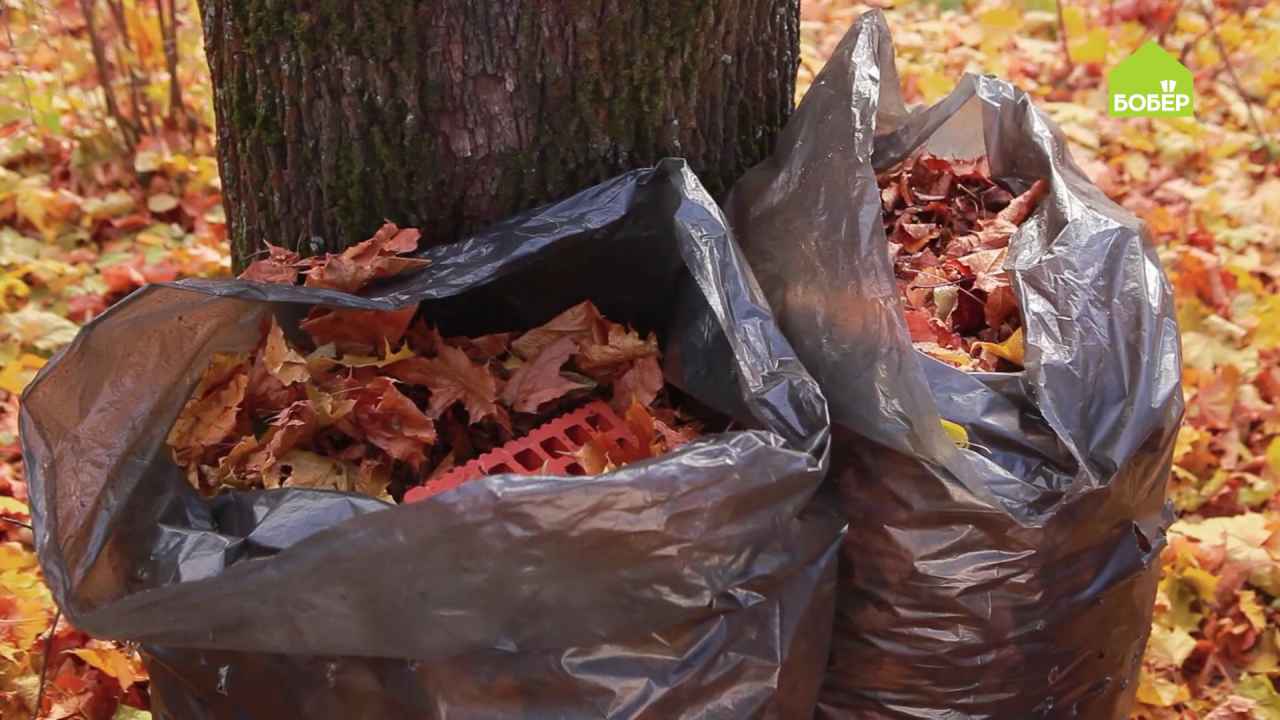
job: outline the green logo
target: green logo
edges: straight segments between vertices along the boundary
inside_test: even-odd
[[[1111,70],[1108,76],[1109,115],[1121,117],[1194,117],[1194,92],[1191,72],[1166,51],[1153,41],[1148,41],[1133,54]]]

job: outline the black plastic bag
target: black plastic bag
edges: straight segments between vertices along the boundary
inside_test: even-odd
[[[832,659],[818,715],[829,718],[909,718],[1021,720],[1036,718],[1125,719],[1147,637],[1165,527],[1172,519],[1163,499],[1172,446],[1182,411],[1179,340],[1169,288],[1142,225],[1094,187],[1071,160],[1061,133],[1020,91],[995,78],[967,76],[937,106],[908,112],[901,99],[889,33],[880,12],[860,17],[786,126],[773,154],[733,187],[726,214],[786,334],[828,398],[833,424],[832,468],[850,524],[842,557]],[[1051,181],[1049,195],[1013,237],[1007,266],[1024,317],[1026,369],[1015,373],[966,373],[915,352],[906,329],[887,249],[875,171],[888,169],[921,146],[937,155],[965,158],[987,155],[994,176],[1021,192],[1038,178]],[[940,417],[965,426],[972,446],[961,450],[945,433]]]
[[[189,281],[145,287],[95,321],[33,381],[23,398],[21,424],[40,562],[59,605],[75,625],[98,636],[139,641],[149,656],[154,709],[159,718],[539,718],[804,717],[813,712],[829,642],[838,544],[845,522],[833,508],[811,501],[824,475],[829,441],[825,400],[779,331],[716,207],[681,160],[633,172],[454,244],[426,251],[433,265],[360,298],[333,291],[232,281]],[[384,310],[419,303],[448,333],[477,333],[535,325],[586,297],[609,317],[660,334],[668,381],[752,429],[705,437],[665,456],[590,478],[490,476],[424,502],[395,507],[364,496],[300,489],[230,493],[206,502],[189,487],[164,446],[166,434],[213,352],[247,350],[258,341],[264,315],[272,312],[287,326],[314,304]]]

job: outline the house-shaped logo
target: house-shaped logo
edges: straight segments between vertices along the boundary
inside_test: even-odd
[[[1110,115],[1122,117],[1194,117],[1194,92],[1191,72],[1166,51],[1153,41],[1148,41],[1133,54],[1110,71],[1108,78],[1108,111]]]

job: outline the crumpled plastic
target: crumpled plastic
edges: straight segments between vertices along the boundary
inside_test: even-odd
[[[842,556],[832,657],[818,715],[824,718],[1022,720],[1037,718],[1125,719],[1136,688],[1170,512],[1163,496],[1182,410],[1179,339],[1171,293],[1143,225],[1101,193],[1072,161],[1061,133],[1021,91],[993,77],[964,76],[952,93],[932,107],[907,110],[901,98],[891,39],[882,13],[861,15],[790,119],[772,155],[733,186],[725,212],[788,338],[827,396],[833,423],[832,469],[850,525]],[[875,177],[921,147],[937,155],[965,158],[987,155],[993,174],[1020,192],[1041,177],[1051,181],[1050,194],[1012,239],[1007,264],[1027,332],[1025,370],[1014,373],[966,373],[914,351],[903,317],[881,222],[881,201]],[[940,424],[942,417],[966,428],[970,445],[960,449]]]
[[[829,646],[837,550],[845,525],[834,504],[814,499],[827,467],[829,432],[825,399],[777,327],[719,211],[682,160],[668,160],[510,220],[459,243],[425,251],[431,266],[357,297],[329,290],[228,281],[186,281],[146,286],[90,324],[35,378],[22,399],[21,426],[39,560],[57,603],[74,625],[97,636],[142,642],[152,676],[153,710],[158,718],[669,718],[673,717],[794,718],[812,715]],[[586,297],[609,317],[659,334],[668,382],[735,419],[742,430],[705,437],[665,456],[589,478],[490,476],[420,503],[396,506],[358,495],[302,489],[228,493],[207,501],[190,489],[165,446],[165,436],[213,352],[245,351],[257,343],[263,318],[273,312],[288,332],[312,305],[384,310],[419,303],[446,334],[475,334],[539,324]]]

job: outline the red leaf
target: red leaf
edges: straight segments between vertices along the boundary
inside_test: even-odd
[[[449,406],[462,401],[472,424],[497,414],[497,381],[487,366],[473,363],[462,349],[442,344],[436,358],[413,358],[397,362],[387,367],[387,371],[394,377],[408,383],[427,386],[430,390],[428,413],[432,418],[438,418]]]
[[[333,343],[342,353],[373,355],[388,345],[394,346],[399,344],[416,312],[416,307],[411,306],[398,310],[386,311],[352,310],[330,310],[317,307],[306,320],[301,323],[301,328],[311,336],[317,345]]]
[[[545,324],[525,333],[511,343],[512,350],[522,358],[528,360],[538,355],[548,346],[565,337],[575,338],[602,343],[607,341],[606,321],[591,301],[585,301],[566,310]]]
[[[652,404],[664,385],[664,379],[656,354],[637,360],[613,385],[612,405],[616,411],[622,412],[634,401],[646,406]]]
[[[581,385],[563,377],[560,373],[560,369],[578,348],[573,336],[566,335],[543,347],[536,357],[528,361],[515,371],[502,391],[502,401],[518,412],[536,412],[537,408],[544,403],[558,398],[575,389],[580,389]]]
[[[376,377],[357,392],[356,403],[352,412],[339,426],[353,431],[394,458],[418,468],[426,460],[426,449],[436,442],[437,436],[433,421],[419,410],[413,402],[396,388],[393,380],[387,377]]]
[[[294,251],[267,243],[268,256],[250,264],[240,276],[241,279],[267,283],[294,285],[297,281],[301,260],[300,256]]]
[[[606,342],[595,342],[593,338],[583,338],[579,340],[580,351],[575,359],[576,365],[582,372],[601,382],[606,382],[614,376],[627,370],[634,361],[648,357],[657,357],[659,350],[656,337],[651,334],[646,338],[620,324],[610,323]]]
[[[313,261],[311,269],[307,271],[305,285],[309,287],[330,288],[348,292],[356,292],[375,280],[391,277],[406,271],[427,266],[430,262],[424,259],[400,257],[396,254],[416,250],[420,232],[413,228],[401,229],[393,223],[386,222],[371,238],[349,248],[338,255],[327,255]]]

